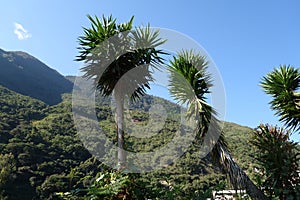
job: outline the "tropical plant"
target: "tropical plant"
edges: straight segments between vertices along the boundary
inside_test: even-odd
[[[296,199],[300,194],[299,192],[300,186],[299,166],[300,154],[297,148],[298,143],[289,141],[290,133],[289,131],[286,131],[282,128],[274,127],[269,125],[265,125],[261,124],[257,129],[254,134],[253,140],[251,141],[257,149],[257,152],[254,157],[258,160],[262,167],[260,170],[263,174],[265,178],[262,185],[265,189],[271,198],[274,195],[278,197],[282,200],[291,198]]]
[[[300,90],[299,92],[300,86],[300,72],[299,68],[295,68],[289,65],[280,65],[279,68],[274,69],[273,71],[269,73],[264,77],[263,77],[261,82],[261,86],[267,94],[272,95],[271,107],[275,112],[276,115],[280,117],[279,120],[285,124],[289,128],[293,130],[300,130]]]
[[[207,71],[208,65],[209,64],[204,56],[197,54],[192,51],[183,51],[178,53],[177,57],[173,57],[173,59],[170,63],[169,68],[171,75],[170,86],[169,84],[170,91],[175,100],[188,106],[188,118],[192,118],[196,121],[197,127],[196,129],[198,142],[203,144],[205,137],[209,138],[209,144],[216,144],[211,151],[211,155],[216,164],[219,164],[229,175],[232,184],[236,187],[245,187],[252,199],[262,200],[266,198],[262,191],[258,189],[233,159],[228,150],[223,133],[219,125],[216,112],[207,102],[207,96],[210,92],[210,88],[212,85],[212,81],[210,75]]]
[[[126,96],[130,97],[134,102],[146,93],[146,89],[150,87],[149,83],[153,80],[151,67],[159,67],[163,62],[162,55],[165,54],[162,50],[157,50],[156,47],[166,42],[160,38],[158,31],[152,31],[149,26],[145,27],[138,27],[134,31],[132,27],[134,16],[127,23],[117,24],[116,20],[110,15],[107,19],[103,16],[102,21],[97,17],[87,16],[91,22],[91,28],[84,28],[84,35],[79,38],[79,56],[77,56],[77,61],[84,61],[86,65],[81,69],[84,73],[84,77],[88,79],[93,79],[95,84],[101,95],[106,96],[114,95],[116,103],[116,116],[118,147],[118,169],[126,168],[126,159],[124,135],[124,100]]]
[[[275,127],[261,125],[257,131],[254,140],[254,144],[261,147],[264,143],[264,147],[260,149],[262,157],[258,159],[263,164],[266,175],[267,175],[265,184],[270,184],[269,193],[277,195],[280,199],[284,199],[287,194],[293,193],[293,189],[295,191],[299,190],[299,167],[297,162],[299,161],[298,155],[299,154],[295,143],[289,141],[289,137],[291,133]],[[292,131],[300,131],[300,73],[299,68],[295,68],[289,65],[281,65],[262,78],[260,85],[266,93],[272,96],[272,100],[270,102],[271,108],[279,118],[279,121],[284,123],[284,125]],[[293,184],[296,184],[296,190]]]

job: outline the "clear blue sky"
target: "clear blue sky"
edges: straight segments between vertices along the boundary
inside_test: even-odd
[[[135,25],[147,24],[149,22],[152,26],[173,29],[191,37],[204,47],[217,65],[223,79],[226,91],[227,104],[226,121],[230,121],[255,128],[260,122],[274,124],[279,124],[269,108],[268,102],[270,98],[264,94],[258,84],[262,76],[280,64],[290,64],[298,68],[300,61],[299,49],[300,43],[300,19],[299,15],[300,1],[294,0],[285,1],[281,0],[250,0],[246,1],[238,0],[192,0],[188,1],[154,0],[150,1],[134,0],[121,1],[113,0],[100,1],[90,0],[47,0],[43,1],[37,0],[11,0],[2,2],[0,9],[0,48],[7,50],[20,50],[28,52],[59,72],[65,75],[76,75],[81,64],[73,61],[78,52],[76,48],[78,46],[77,39],[83,32],[81,27],[90,25],[86,15],[107,15],[112,14],[121,22],[127,21],[131,16],[135,14]],[[16,28],[24,34],[22,35],[13,32]],[[295,141],[299,141],[299,137],[294,137]]]

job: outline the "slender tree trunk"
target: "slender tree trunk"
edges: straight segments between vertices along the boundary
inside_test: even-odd
[[[117,164],[118,170],[120,170],[126,168],[126,154],[125,149],[124,130],[124,99],[120,93],[116,89],[116,91],[114,94],[116,102],[116,114],[117,132],[118,151],[118,156],[117,154],[118,160]]]
[[[229,152],[223,147],[222,143],[218,142],[215,146],[215,150],[217,150],[219,155],[220,160],[220,164],[222,165],[224,169],[229,175],[232,184],[236,187],[243,187],[246,189],[247,193],[251,198],[253,200],[268,200],[268,199],[265,195],[251,180],[247,175],[233,159]],[[242,188],[237,188],[240,189]]]
[[[243,171],[245,179],[244,182],[245,180],[245,185],[247,192],[252,199],[253,200],[267,200],[270,198],[267,198],[263,192],[263,191],[260,190],[250,179]]]

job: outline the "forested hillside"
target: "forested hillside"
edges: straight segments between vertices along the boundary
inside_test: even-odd
[[[79,196],[84,195],[83,189],[87,187],[96,176],[97,172],[110,170],[94,158],[84,147],[78,137],[73,122],[71,108],[71,94],[64,95],[63,102],[57,105],[49,106],[40,101],[16,93],[0,86],[0,148],[1,152],[0,157],[0,189],[2,196],[6,196],[10,199],[58,199],[57,192],[77,191]],[[230,188],[226,180],[226,176],[216,167],[212,163],[210,158],[199,159],[199,146],[196,142],[181,158],[171,165],[156,171],[136,175],[138,185],[136,195],[141,195],[145,198],[167,197],[172,189],[172,195],[178,195],[186,199],[203,199],[210,196],[212,190]],[[248,143],[252,130],[232,123],[225,123],[224,130],[230,147],[235,158],[249,173],[253,178],[255,162],[251,157],[251,148]],[[144,97],[134,108],[132,116],[140,122],[146,122],[148,117],[144,110],[154,101],[165,104],[167,109],[172,103],[154,96]],[[166,124],[167,129],[161,132],[164,134],[150,139],[143,148],[150,150],[164,144],[163,142],[172,137],[172,129],[176,129],[176,125],[170,119]],[[111,138],[114,139],[114,118],[107,107],[97,107],[97,113],[98,119],[102,126],[107,128]],[[128,148],[137,149],[142,147],[136,141],[128,138]]]

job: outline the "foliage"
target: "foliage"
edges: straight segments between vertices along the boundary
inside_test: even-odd
[[[97,174],[96,178],[93,184],[86,190],[88,190],[87,195],[89,198],[103,198],[103,199],[112,197],[116,196],[126,188],[130,181],[128,175],[121,174],[123,173],[121,172],[103,172],[105,173],[101,173]]]
[[[2,194],[4,193],[6,188],[5,187],[8,182],[13,181],[14,177],[14,173],[16,169],[16,166],[14,158],[12,154],[0,154],[0,199],[5,199],[4,195]]]
[[[148,26],[145,28],[140,27],[135,30],[132,30],[134,16],[126,23],[117,24],[116,19],[111,16],[106,18],[103,16],[101,21],[96,15],[94,18],[88,15],[88,17],[91,22],[91,28],[84,28],[84,35],[79,37],[79,55],[76,60],[85,62],[86,66],[82,68],[84,76],[95,81],[95,85],[103,96],[107,96],[111,95],[117,84],[121,79],[126,81],[122,83],[123,88],[118,92],[127,91],[129,87],[133,87],[131,97],[135,99],[145,94],[146,88],[150,88],[149,83],[152,79],[151,72],[149,69],[150,66],[157,66],[163,63],[163,59],[159,56],[165,52],[155,49],[165,41],[159,38],[159,32],[157,31],[152,32]],[[139,69],[136,73],[135,77],[131,76],[124,80],[124,75],[135,68]],[[130,93],[121,94],[121,96],[130,95]]]
[[[261,125],[258,129],[254,142],[258,146],[266,146],[260,150],[263,155],[262,158],[258,159],[263,164],[265,177],[264,184],[269,184],[268,190],[271,196],[273,194],[281,199],[289,198],[290,195],[297,199],[300,196],[299,191],[300,180],[299,173],[299,146],[295,143],[289,141],[290,132],[274,127]],[[300,131],[300,95],[299,91],[300,87],[300,73],[299,68],[295,68],[289,65],[280,65],[279,68],[275,68],[272,72],[268,73],[261,81],[261,85],[265,92],[271,95],[272,99],[270,103],[272,108],[277,116],[279,116],[279,120],[285,124],[289,128],[293,131]]]
[[[122,172],[118,171],[103,171],[105,172],[101,172],[97,173],[96,177],[92,179],[90,185],[83,189],[79,189],[68,192],[63,193],[63,191],[55,194],[64,198],[73,199],[71,198],[93,199],[102,199],[106,200],[119,199],[128,199],[130,194],[129,193],[128,189],[131,181],[130,179],[130,175],[123,174]],[[82,196],[80,194],[81,192]],[[85,179],[87,178],[86,176]]]
[[[238,164],[244,170],[251,180],[253,180],[257,185],[258,183],[256,180],[256,170],[260,165],[256,159],[254,159],[253,154],[254,156],[256,152],[256,148],[251,142],[253,135],[253,129],[250,128],[245,126],[241,126],[234,123],[225,122],[223,129],[226,140],[228,144],[228,148],[232,151],[230,151],[235,160]]]
[[[66,199],[79,199],[88,194],[84,190],[91,186],[96,178],[101,177],[96,173],[103,174],[113,172],[89,154],[80,141],[73,123],[71,105],[71,95],[64,95],[62,103],[49,107],[39,101],[20,95],[2,87],[0,91],[1,96],[0,101],[5,102],[5,106],[0,106],[1,123],[0,132],[0,142],[1,154],[10,157],[15,166],[3,186],[3,196],[7,196],[11,199],[54,199],[59,197],[55,194],[60,192],[67,195]],[[199,145],[195,142],[183,156],[171,165],[159,170],[138,175],[129,174],[131,183],[126,188],[132,199],[174,199],[174,197],[181,199],[202,199],[209,198],[212,190],[219,190],[228,188],[226,177],[218,168],[211,164],[211,158],[199,159]],[[252,129],[229,123],[225,123],[224,131],[230,147],[232,147],[232,152],[239,164],[243,164],[245,170],[250,173],[254,171],[250,154],[254,153],[249,149],[248,142],[252,133]],[[173,136],[171,130],[178,128],[172,117],[168,117],[162,133],[150,138],[140,140],[127,136],[126,148],[136,151],[141,151],[159,148]],[[180,111],[172,102],[153,96],[143,96],[141,100],[130,106],[131,117],[136,117],[146,124],[149,117],[146,113],[153,104],[163,104],[168,114],[172,116]],[[106,129],[112,129],[106,133],[114,141],[115,128],[112,112],[106,105],[96,107],[99,123]],[[240,148],[236,148],[235,144],[240,144]],[[7,161],[2,160],[7,166]],[[166,182],[171,185],[166,186]]]
[[[4,171],[11,170],[9,176],[3,176],[3,184],[4,196],[9,196],[9,199],[32,199],[55,198],[55,192],[65,192],[76,190],[76,188],[87,188],[91,183],[91,178],[84,177],[97,177],[97,172],[106,173],[107,168],[102,165],[99,161],[95,160],[83,146],[77,136],[76,130],[73,123],[71,109],[71,98],[67,95],[64,96],[64,102],[54,106],[48,107],[44,104],[31,98],[20,95],[4,88],[0,88],[1,99],[7,106],[0,107],[0,115],[4,116],[1,122],[3,125],[0,129],[1,137],[0,141],[1,153],[3,157],[9,157],[11,161],[5,159],[1,159],[5,166],[9,166],[9,162],[14,163],[15,167],[6,167]],[[211,166],[204,169],[203,163],[194,163],[196,154],[189,156],[177,165],[165,171],[165,175],[172,173],[176,184],[182,185],[183,182],[190,183],[187,179],[189,173],[194,173],[193,180],[190,186],[186,185],[187,186],[182,195],[187,196],[190,191],[188,188],[193,187],[195,191],[203,183],[208,184],[205,188],[215,181],[214,177],[208,180],[200,174],[203,170],[207,173],[215,173],[215,171]],[[147,117],[142,110],[151,104],[156,102],[165,103],[167,107],[175,107],[167,104],[169,102],[155,97],[144,97],[142,101],[135,106],[133,110],[133,116],[138,116],[147,121]],[[97,110],[100,122],[105,127],[114,127],[110,112],[104,107],[98,107]],[[131,148],[136,150],[144,148],[151,149],[158,145],[164,138],[161,136],[148,139],[149,147],[132,144]],[[143,180],[152,181],[151,185],[157,185],[159,180],[164,179],[161,173],[153,174],[149,173],[144,175],[138,179]],[[149,191],[145,194],[150,194],[151,188],[147,188],[142,185],[136,185],[130,188],[136,188],[143,187],[139,191]],[[156,193],[148,196],[157,197],[162,193]],[[167,129],[172,129],[173,124],[170,122]],[[164,187],[160,187],[160,191],[165,191]],[[134,142],[133,137],[127,142]],[[23,192],[16,192],[16,188],[22,191]],[[199,182],[195,180],[204,180]]]
[[[199,132],[200,135],[205,133],[207,130],[209,125],[212,121],[213,116],[212,115],[216,114],[210,105],[206,102],[207,98],[206,95],[210,93],[211,82],[210,77],[207,71],[208,63],[203,56],[197,54],[192,51],[183,51],[179,52],[178,56],[173,58],[170,62],[169,70],[171,78],[169,86],[171,94],[174,98],[176,100],[180,103],[188,105],[189,116],[197,120],[198,126],[205,129],[205,131]]]
[[[179,103],[187,104],[188,108],[188,114],[187,118],[190,120],[195,120],[196,124],[196,142],[203,145],[208,145],[207,149],[212,148],[210,155],[213,159],[214,163],[221,167],[228,175],[233,186],[237,189],[246,188],[252,198],[261,200],[266,198],[263,193],[256,186],[234,160],[228,150],[226,142],[216,112],[213,107],[209,105],[206,101],[212,85],[212,81],[210,75],[207,71],[208,63],[205,57],[192,51],[182,51],[170,61],[169,70],[171,74],[171,79],[169,87],[172,95]],[[207,141],[204,144],[204,139]]]
[[[261,124],[257,129],[254,135],[252,142],[257,148],[257,153],[254,154],[255,159],[258,160],[262,168],[258,168],[260,172],[264,177],[262,185],[271,197],[274,195],[282,199],[293,197],[295,200],[300,194],[300,185],[299,166],[300,154],[297,148],[297,143],[293,142],[289,140],[290,132],[286,131],[281,128]]]
[[[262,87],[266,93],[271,95],[273,99],[270,103],[273,110],[275,110],[275,114],[280,117],[280,121],[284,122],[289,128],[299,130],[300,128],[300,91],[299,93],[300,85],[300,72],[299,68],[295,68],[291,66],[281,65],[269,73],[262,79],[261,84]]]
[[[95,18],[88,16],[91,23],[91,28],[84,28],[84,35],[79,37],[79,56],[77,56],[77,61],[84,61],[86,65],[81,69],[84,73],[83,77],[93,80],[95,86],[102,95],[107,97],[113,94],[116,102],[116,120],[118,145],[118,169],[126,167],[126,159],[124,135],[124,97],[129,96],[133,101],[137,100],[146,93],[146,89],[150,87],[150,83],[153,79],[152,74],[151,67],[157,67],[164,62],[160,55],[166,54],[161,50],[155,49],[166,41],[159,38],[159,31],[151,31],[149,25],[145,28],[138,28],[132,32],[132,29],[134,16],[127,23],[117,24],[116,20],[111,16],[106,18],[103,16],[101,21],[96,15]]]

